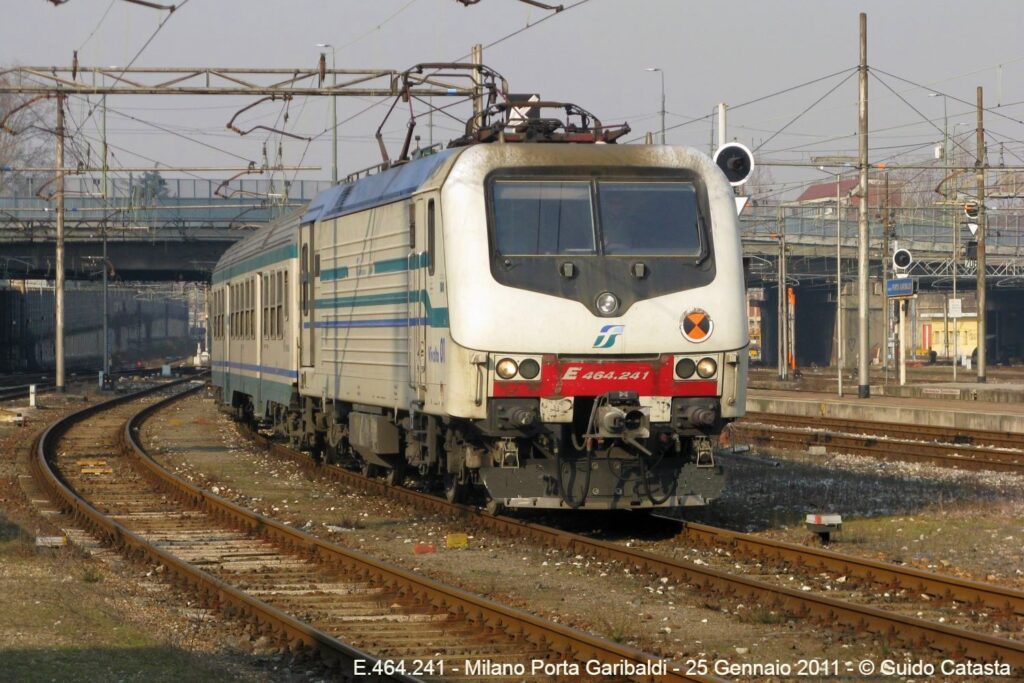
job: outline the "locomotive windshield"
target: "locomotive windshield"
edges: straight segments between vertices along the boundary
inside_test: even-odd
[[[495,180],[492,187],[495,245],[499,253],[510,256],[571,255],[602,254],[612,256],[699,256],[702,249],[696,191],[692,183],[679,181],[629,181]]]
[[[590,183],[583,181],[498,181],[493,185],[497,248],[503,254],[526,255],[539,255],[596,252]]]

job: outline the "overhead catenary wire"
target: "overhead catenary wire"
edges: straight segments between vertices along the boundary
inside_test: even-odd
[[[909,108],[916,113],[925,121],[936,129],[940,133],[946,134],[946,131],[938,127],[930,118],[926,116],[915,107],[904,97],[894,89],[884,80],[870,70],[869,74],[886,88]],[[966,152],[970,151],[953,138],[950,138],[956,145]]]
[[[83,50],[84,48],[90,41],[105,21],[116,1],[117,0],[111,0],[97,24],[78,48],[79,52]]]
[[[175,13],[175,11],[171,11],[164,17],[153,32],[128,63],[114,79],[116,81],[120,81],[128,70],[148,47],[160,32],[165,25]],[[83,121],[82,125],[88,122],[96,110],[98,104],[92,107]],[[180,4],[176,6],[175,10],[180,10],[191,1],[189,0],[183,0]]]
[[[497,45],[539,25],[554,17],[562,15],[571,10],[588,3],[591,0],[580,0],[570,5],[566,6],[559,12],[549,13],[538,20],[499,38],[482,46],[482,49],[488,49]],[[470,57],[472,53],[466,53],[451,61],[458,62]]]
[[[755,152],[783,132],[791,125],[801,118],[840,87],[853,77],[854,73],[852,72],[841,81],[834,86],[819,98],[809,105],[802,111],[788,122],[781,128],[758,145],[753,151]]]
[[[730,110],[735,110],[761,102],[817,83],[844,74],[849,74],[848,78],[856,71],[857,67],[849,67],[793,86],[789,86],[783,89],[734,105],[730,105]],[[714,112],[681,123],[666,127],[666,131],[675,130],[699,122],[709,120],[714,116]],[[625,141],[627,144],[643,139],[642,135]]]

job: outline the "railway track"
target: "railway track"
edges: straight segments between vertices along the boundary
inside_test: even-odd
[[[425,510],[458,515],[477,527],[602,560],[613,560],[696,588],[745,602],[758,601],[797,616],[816,619],[823,623],[895,638],[910,647],[940,651],[949,656],[964,656],[981,661],[1007,663],[1015,667],[1024,667],[1024,643],[963,628],[799,590],[630,547],[501,515],[491,515],[474,507],[450,503],[441,497],[389,484],[334,465],[316,464],[305,454],[251,432],[250,437],[274,453],[294,461],[315,472],[364,491],[383,495]],[[926,594],[931,601],[983,608],[1009,619],[1019,619],[1024,613],[1024,594],[1018,591],[904,567],[776,541],[707,526],[687,523],[682,527],[681,538],[759,560],[781,563],[805,572],[828,570],[872,586],[899,588],[911,594]]]
[[[157,465],[135,439],[143,419],[188,391],[153,402],[152,396],[181,381],[92,406],[51,426],[40,438],[33,462],[35,473],[68,513],[106,542],[135,558],[161,565],[201,596],[203,604],[245,619],[292,651],[317,650],[349,680],[477,680],[481,678],[548,681],[577,667],[585,673],[572,680],[715,680],[687,676],[677,667],[636,650],[555,624],[323,541],[196,488]],[[592,662],[596,675],[587,676],[586,662]],[[468,670],[483,661],[484,670]]]
[[[56,386],[52,371],[47,373],[12,375],[0,378],[0,401],[12,400],[27,397],[30,393],[30,387],[34,385],[38,393],[51,390]],[[144,376],[154,375],[161,372],[161,366],[131,370],[112,372],[109,377],[114,380],[121,377]],[[83,372],[81,373],[70,373],[67,380],[68,384],[97,382],[96,375]],[[191,368],[176,368],[179,372],[183,370],[191,370]]]
[[[804,450],[812,446],[822,446],[830,453],[848,453],[879,458],[928,463],[951,468],[1016,472],[1024,472],[1024,434],[995,433],[929,426],[907,425],[815,417],[749,413],[746,417],[731,426],[734,439],[769,448]]]

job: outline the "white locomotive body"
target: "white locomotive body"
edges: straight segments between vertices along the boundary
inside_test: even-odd
[[[397,483],[410,474],[438,479],[453,500],[474,489],[502,507],[632,508],[701,505],[718,495],[723,477],[712,456],[711,439],[744,411],[748,338],[740,239],[733,193],[724,175],[707,156],[687,148],[644,145],[496,144],[448,149],[333,188],[315,199],[300,217],[297,213],[231,247],[215,269],[212,305],[214,383],[240,415],[252,415],[316,453],[385,471]]]

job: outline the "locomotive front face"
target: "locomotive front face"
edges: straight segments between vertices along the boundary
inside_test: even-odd
[[[482,457],[480,475],[492,497],[512,507],[639,507],[701,504],[716,496],[722,483],[709,446],[728,421],[743,414],[748,337],[739,233],[732,190],[710,159],[695,151],[673,147],[542,145],[483,145],[464,151],[442,188],[452,351],[447,357],[446,413],[470,419],[497,445]],[[510,465],[531,458],[532,468]]]

